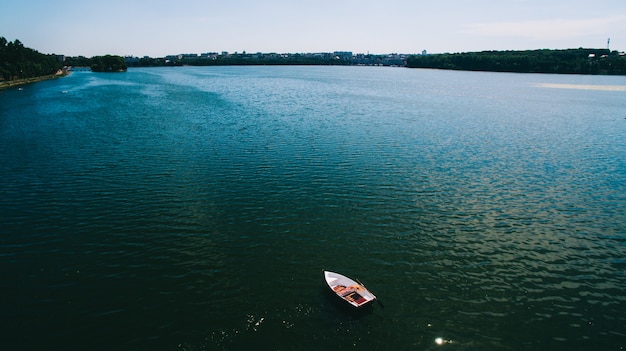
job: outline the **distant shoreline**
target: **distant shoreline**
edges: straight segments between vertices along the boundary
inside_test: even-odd
[[[626,75],[626,56],[625,52],[612,51],[608,49],[581,48],[577,49],[553,50],[548,49],[517,51],[489,51],[462,53],[425,55],[412,55],[407,60],[407,68],[426,68],[471,71],[526,73],[563,74],[599,75]]]
[[[64,70],[60,70],[55,74],[28,78],[11,80],[9,81],[0,81],[0,90],[8,89],[11,88],[43,81],[64,77],[68,75],[70,71],[66,69],[62,69]]]

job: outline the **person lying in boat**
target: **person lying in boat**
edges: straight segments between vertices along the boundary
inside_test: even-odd
[[[332,288],[338,294],[342,296],[344,296],[352,292],[359,290],[360,286],[356,285],[347,287],[343,285],[338,285]]]

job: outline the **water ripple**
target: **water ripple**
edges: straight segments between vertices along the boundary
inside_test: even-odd
[[[268,349],[298,347],[386,349],[391,339],[401,349],[619,349],[624,339],[626,228],[626,173],[623,120],[616,119],[626,105],[619,92],[546,89],[535,86],[538,79],[548,84],[581,84],[578,77],[336,67],[188,67],[132,70],[116,77],[79,72],[61,80],[45,82],[26,94],[0,93],[0,255],[9,305],[3,311],[13,322],[1,334],[10,348],[54,348],[71,339],[78,348],[89,348],[106,333],[102,348],[241,349],[260,345]],[[325,294],[320,269],[335,269],[362,279],[385,305],[359,317],[340,311]],[[594,77],[599,85],[616,85],[612,77]],[[72,93],[60,98],[58,86]]]

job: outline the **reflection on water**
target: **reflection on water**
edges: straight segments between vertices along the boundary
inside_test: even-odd
[[[591,90],[614,91],[626,91],[626,85],[599,85],[577,84],[555,84],[543,83],[539,83],[535,85],[539,87],[549,88],[570,89]]]
[[[12,348],[151,349],[262,349],[319,348],[416,349],[617,349],[624,346],[626,246],[626,152],[623,113],[626,102],[620,90],[543,89],[547,87],[620,87],[623,78],[478,73],[355,67],[186,67],[132,70],[118,76],[79,71],[68,77],[0,93],[0,220],[3,224],[0,248],[8,304],[3,311],[8,325],[1,333],[2,346]],[[384,304],[365,314],[344,313],[328,299],[320,272],[325,268],[361,278]]]

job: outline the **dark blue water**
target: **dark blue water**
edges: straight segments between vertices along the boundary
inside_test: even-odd
[[[626,78],[480,73],[361,67],[184,67],[131,70],[120,74],[77,72],[68,77],[0,92],[0,189],[1,349],[90,350],[331,350],[624,350],[626,338]],[[362,314],[349,313],[326,294],[321,269],[335,270],[363,281],[383,302]]]

